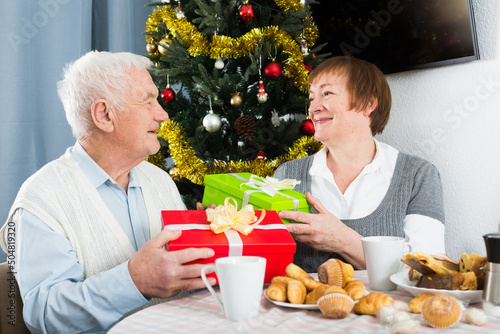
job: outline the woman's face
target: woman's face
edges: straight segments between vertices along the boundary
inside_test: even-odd
[[[369,117],[365,117],[364,112],[360,110],[352,110],[350,105],[351,95],[347,89],[344,76],[326,73],[315,78],[310,87],[309,92],[310,105],[309,110],[309,116],[313,123],[315,128],[314,138],[328,146],[329,143],[334,143],[347,138],[351,135],[355,135],[361,131],[370,130],[370,121]]]

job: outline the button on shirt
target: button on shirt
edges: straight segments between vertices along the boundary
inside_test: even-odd
[[[66,332],[70,333],[84,331],[103,332],[99,328],[109,328],[125,314],[149,302],[137,289],[130,276],[127,262],[116,267],[88,278],[81,283],[83,273],[71,244],[63,235],[54,231],[43,222],[27,210],[18,209],[13,218],[20,237],[16,238],[17,271],[23,273],[18,279],[25,306],[24,313],[25,321],[44,330],[35,332],[61,333]],[[128,190],[128,194],[97,165],[77,142],[70,151],[82,170],[96,188],[107,206],[123,229],[137,251],[150,237],[147,213],[139,182],[135,170],[131,169]],[[50,319],[50,323],[45,322],[45,318]],[[64,319],[72,319],[70,324]]]
[[[309,172],[311,176],[311,193],[320,200],[327,210],[340,219],[357,219],[365,217],[372,213],[381,203],[389,188],[399,152],[394,148],[386,144],[381,143],[374,139],[376,147],[376,153],[372,162],[366,166],[346,190],[344,194],[340,191],[326,162],[328,147],[324,147],[316,154]],[[444,224],[433,218],[421,215],[414,214],[405,216],[404,223],[405,238],[412,248],[407,251],[422,251],[432,254],[445,253],[444,236]]]

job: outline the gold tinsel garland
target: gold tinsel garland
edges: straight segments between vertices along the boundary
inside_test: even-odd
[[[308,156],[308,151],[318,151],[323,145],[311,137],[303,136],[294,142],[288,153],[271,160],[266,160],[244,161],[243,160],[226,162],[224,161],[217,161],[212,164],[207,163],[198,158],[192,148],[187,141],[181,125],[175,121],[169,120],[162,123],[157,135],[168,141],[171,156],[179,170],[179,174],[194,183],[203,185],[205,175],[210,174],[248,172],[262,177],[273,175],[276,168],[284,162]]]
[[[319,33],[316,25],[313,23],[304,29],[303,36],[298,36],[295,40],[285,31],[275,26],[260,29],[256,28],[236,39],[227,36],[219,35],[214,35],[210,43],[208,37],[200,33],[195,26],[188,22],[185,17],[177,18],[175,10],[170,6],[163,6],[157,8],[150,16],[146,23],[146,32],[158,32],[158,26],[162,21],[173,35],[178,34],[189,46],[187,50],[190,55],[195,57],[202,53],[209,55],[212,59],[216,59],[225,57],[235,59],[247,56],[254,51],[262,36],[266,42],[274,37],[277,42],[277,47],[282,48],[284,53],[289,57],[283,61],[284,72],[292,79],[295,86],[305,93],[307,92],[307,85],[308,71],[304,68],[303,61],[303,56],[300,49],[300,39],[305,38],[309,46],[314,45]],[[278,0],[274,2],[284,11],[290,8],[295,11],[302,9],[303,5],[299,1],[285,0]],[[148,43],[154,43],[153,39],[148,36],[147,39]]]

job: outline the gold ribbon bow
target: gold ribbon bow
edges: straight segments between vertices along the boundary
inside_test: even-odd
[[[210,228],[214,233],[219,234],[230,228],[231,228],[245,235],[250,234],[253,230],[253,225],[257,225],[265,218],[265,211],[263,209],[259,219],[255,216],[255,212],[252,205],[245,205],[239,212],[237,209],[237,202],[233,198],[227,197],[225,200],[224,205],[219,205],[214,209],[208,208],[206,209],[207,219],[210,223]],[[234,202],[234,205],[228,202],[231,200]]]

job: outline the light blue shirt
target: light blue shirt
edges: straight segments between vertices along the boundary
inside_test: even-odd
[[[18,238],[16,238],[17,271],[22,274],[17,277],[24,303],[24,319],[32,333],[78,333],[82,332],[97,333],[105,332],[125,314],[150,302],[137,289],[130,276],[128,269],[128,261],[109,270],[87,278],[84,282],[81,281],[83,273],[73,248],[66,237],[54,231],[38,218],[26,210],[20,209],[14,215],[13,220],[16,224]],[[137,251],[150,238],[148,217],[139,182],[135,170],[131,169],[128,190],[128,194],[97,165],[77,142],[70,152],[82,170],[96,188],[103,200],[123,229]]]

